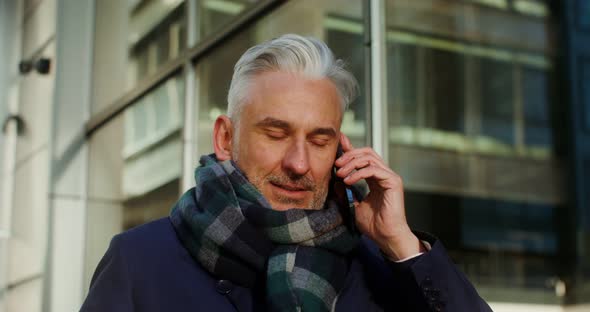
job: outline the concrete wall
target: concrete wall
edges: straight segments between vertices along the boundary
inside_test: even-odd
[[[11,221],[10,216],[12,209],[12,192],[13,178],[15,133],[10,133],[14,129],[7,129],[6,133],[3,131],[0,135],[0,312],[5,310],[5,306],[7,291],[7,271],[8,253],[7,255],[9,229]],[[20,45],[19,41],[20,36],[15,35],[19,26],[19,19],[13,13],[18,11],[18,3],[13,1],[5,0],[0,0],[0,59],[4,60],[0,65],[0,120],[3,121],[9,113],[9,91],[11,87],[17,84],[12,82],[17,74],[15,65],[20,55]]]
[[[48,245],[43,300],[43,311],[77,311],[82,303],[84,292],[87,287],[84,283],[84,268],[87,219],[87,162],[88,157],[84,126],[89,117],[90,105],[91,73],[93,53],[94,1],[57,0],[56,43],[56,80],[51,117],[52,123],[49,128],[51,137],[49,181]]]
[[[56,0],[4,1],[12,2],[5,14],[9,14],[14,20],[16,27],[6,34],[8,40],[17,43],[11,48],[16,49],[6,63],[9,76],[3,83],[9,99],[1,104],[10,112],[19,114],[25,124],[24,132],[16,136],[16,150],[6,151],[5,155],[13,152],[16,160],[5,167],[3,189],[14,189],[11,193],[10,207],[2,207],[10,210],[10,236],[2,242],[4,257],[2,264],[5,274],[2,287],[5,291],[2,302],[5,311],[42,311],[42,287],[45,276],[44,271],[47,236],[48,213],[49,132],[51,121],[52,101],[55,78],[53,69],[46,76],[33,71],[21,75],[16,70],[19,60],[42,56],[55,60],[55,38]],[[11,188],[6,188],[6,183],[12,183]],[[14,131],[7,136],[14,135]]]
[[[1,65],[0,96],[0,114],[17,113],[25,122],[25,131],[17,136],[14,130],[3,137],[15,139],[12,149],[1,141],[4,155],[15,155],[12,163],[2,156],[2,190],[8,190],[10,196],[2,198],[2,212],[8,211],[11,216],[9,222],[1,222],[0,228],[10,224],[10,232],[7,238],[0,238],[0,311],[74,311],[79,309],[84,293],[84,272],[86,229],[86,187],[87,159],[84,126],[89,114],[94,5],[94,1],[38,0],[15,1],[1,0],[1,32],[4,45],[0,46],[2,59],[7,61]],[[43,57],[51,59],[51,70],[46,76],[33,71],[22,75],[16,70],[19,60]]]

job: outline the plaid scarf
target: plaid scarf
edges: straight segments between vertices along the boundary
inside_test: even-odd
[[[259,276],[266,272],[266,299],[268,309],[272,311],[330,311],[334,309],[337,297],[343,285],[349,262],[346,256],[357,246],[358,236],[347,229],[335,200],[329,198],[322,210],[292,209],[285,211],[274,211],[263,196],[237,168],[232,161],[217,162],[214,155],[200,157],[201,166],[195,170],[196,187],[186,192],[172,209],[170,218],[181,241],[190,254],[208,271],[219,278],[227,279],[246,287],[254,287]]]

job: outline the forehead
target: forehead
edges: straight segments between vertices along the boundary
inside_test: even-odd
[[[341,99],[333,82],[326,78],[318,79],[308,78],[298,74],[283,72],[265,72],[254,77],[251,81],[248,96],[248,102],[244,109],[244,116],[254,123],[269,117],[284,120],[296,126],[311,127],[317,127],[330,126],[339,129],[342,116]]]

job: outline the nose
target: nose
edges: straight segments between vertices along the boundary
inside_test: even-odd
[[[287,151],[283,159],[282,164],[284,170],[288,172],[298,176],[302,176],[306,174],[310,169],[309,156],[307,148],[305,142],[294,142]]]

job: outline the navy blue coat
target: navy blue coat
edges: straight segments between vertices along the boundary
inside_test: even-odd
[[[169,218],[162,218],[115,236],[94,274],[89,293],[80,311],[216,311],[264,311],[264,286],[245,288],[226,280],[219,280],[195,262],[179,240]],[[431,242],[433,248],[423,255],[402,263],[396,263],[384,260],[375,244],[364,238],[356,251],[346,279],[346,283],[337,300],[335,311],[491,311],[466,278],[452,263],[441,244],[426,234],[418,234],[419,238]]]

